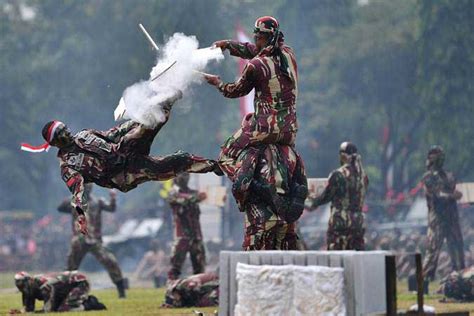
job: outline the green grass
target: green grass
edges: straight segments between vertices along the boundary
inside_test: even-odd
[[[73,313],[73,315],[85,315],[89,316],[98,315],[195,315],[194,310],[198,310],[208,315],[212,315],[217,308],[161,308],[164,296],[164,289],[152,289],[135,288],[128,290],[126,299],[118,299],[116,290],[112,289],[92,291],[91,294],[99,298],[99,300],[107,306],[107,311],[100,311],[78,312]],[[0,292],[0,315],[6,315],[10,309],[21,309],[21,297],[19,293],[13,290],[4,290]],[[36,308],[41,308],[43,302],[38,302]],[[58,315],[52,313],[49,315]]]
[[[74,315],[85,315],[89,316],[98,315],[195,315],[193,310],[198,310],[208,315],[212,315],[217,308],[185,308],[181,309],[175,308],[172,309],[160,307],[164,299],[164,289],[144,288],[133,288],[127,291],[127,299],[118,299],[116,289],[92,290],[91,294],[97,296],[107,307],[108,311],[74,313]],[[10,309],[21,309],[21,295],[13,288],[13,273],[0,273],[0,315],[6,315]],[[474,303],[440,303],[439,300],[444,296],[436,294],[425,295],[424,303],[435,307],[437,312],[445,312],[470,311],[474,316]],[[400,281],[397,285],[397,305],[399,311],[406,310],[411,306],[416,303],[416,294],[408,292],[406,281]],[[433,294],[436,290],[439,284],[435,282],[430,284],[430,289]],[[37,309],[42,308],[42,302],[37,302]]]

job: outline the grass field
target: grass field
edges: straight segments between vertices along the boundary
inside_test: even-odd
[[[108,311],[74,313],[74,315],[85,315],[89,316],[100,315],[196,315],[194,311],[197,310],[207,315],[213,315],[216,308],[201,308],[169,309],[160,307],[164,298],[164,289],[144,288],[132,288],[127,293],[127,299],[118,299],[115,289],[110,289],[92,290],[91,294],[97,296],[107,307]],[[6,315],[11,308],[21,309],[21,299],[20,295],[12,286],[13,273],[0,273],[0,315]],[[425,295],[425,304],[430,305],[435,307],[437,312],[445,312],[470,311],[474,316],[474,303],[440,303],[439,300],[443,295]],[[408,309],[412,305],[416,303],[416,294],[409,293],[406,288],[406,281],[397,283],[398,294],[397,299],[397,304],[399,311]],[[430,289],[437,289],[437,283],[430,284]],[[41,307],[43,303],[38,303],[37,308]]]

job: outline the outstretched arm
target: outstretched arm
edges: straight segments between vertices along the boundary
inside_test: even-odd
[[[224,84],[218,76],[210,75],[206,75],[204,76],[207,82],[212,85],[216,86],[223,95],[228,98],[236,98],[244,96],[248,94],[255,87],[256,83],[256,69],[253,64],[249,63],[244,69],[240,78],[236,82]]]
[[[344,179],[342,175],[339,171],[334,171],[336,172],[332,172],[330,176],[329,175],[328,183],[321,195],[320,195],[314,199],[312,204],[312,208],[316,208],[321,205],[325,204],[333,200],[333,199],[336,195],[340,187],[342,187],[344,183]]]
[[[223,50],[228,49],[231,55],[245,59],[251,59],[256,56],[258,52],[256,47],[254,44],[246,42],[241,42],[230,40],[222,40],[214,43],[215,47],[219,47]]]
[[[74,208],[78,215],[76,222],[76,226],[79,231],[83,234],[87,234],[87,222],[85,216],[88,207],[87,198],[84,185],[85,183],[84,179],[80,173],[66,166],[61,166],[62,179],[66,184],[73,196],[71,202],[72,207]]]
[[[102,210],[109,212],[115,212],[116,210],[116,192],[113,190],[109,190],[110,198],[108,202],[103,198],[100,198],[98,202],[99,204],[99,208]]]

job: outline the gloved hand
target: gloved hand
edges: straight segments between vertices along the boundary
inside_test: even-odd
[[[229,48],[229,40],[220,40],[215,42],[214,41],[213,46],[221,48],[222,51],[224,51]]]

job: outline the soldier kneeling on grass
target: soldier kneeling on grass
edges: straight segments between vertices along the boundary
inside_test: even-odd
[[[441,281],[440,286],[438,292],[445,295],[447,297],[442,301],[455,301],[470,302],[474,302],[474,265],[465,269],[459,271],[455,271],[448,275]]]
[[[165,302],[161,307],[199,307],[218,306],[218,296],[219,282],[218,275],[214,273],[202,273],[200,274],[192,275],[187,278],[170,281],[167,287],[165,298]]]
[[[86,276],[76,271],[63,271],[65,272],[42,274],[32,276],[25,272],[20,272],[15,275],[15,285],[22,294],[22,302],[23,306],[22,310],[11,310],[10,314],[30,312],[35,312],[35,300],[44,301],[43,312],[54,312],[100,310],[106,309],[105,305],[99,302],[97,298],[89,294],[90,286]]]

